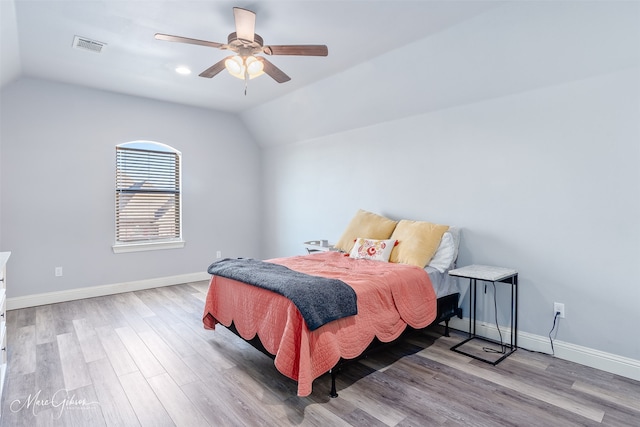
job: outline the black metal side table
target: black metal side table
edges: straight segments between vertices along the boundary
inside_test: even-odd
[[[517,350],[518,296],[518,272],[512,269],[481,265],[471,265],[448,271],[450,275],[470,279],[470,290],[469,337],[463,341],[451,347],[451,350],[490,364],[496,365]],[[506,283],[511,284],[511,300],[510,321],[511,333],[509,345],[497,341],[486,337],[476,335],[476,318],[477,282],[482,281],[498,283]],[[507,351],[497,360],[489,360],[467,352],[459,347],[474,339],[481,340],[506,347]]]

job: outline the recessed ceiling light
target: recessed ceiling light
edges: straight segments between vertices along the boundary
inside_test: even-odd
[[[184,66],[180,66],[175,69],[175,71],[179,74],[183,75],[187,75],[191,74],[191,70],[188,68]]]

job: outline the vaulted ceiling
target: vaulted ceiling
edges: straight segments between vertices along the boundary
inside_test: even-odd
[[[265,103],[371,60],[376,57],[452,27],[504,3],[495,1],[448,1],[444,0],[402,1],[252,1],[174,1],[160,0],[138,1],[88,0],[1,0],[1,40],[0,83],[4,85],[21,76],[35,77],[161,100],[231,112],[239,112]],[[164,33],[211,41],[226,43],[228,34],[234,30],[233,6],[246,8],[257,12],[256,32],[264,38],[266,44],[327,44],[329,51],[328,57],[271,56],[270,60],[292,78],[280,85],[266,75],[249,81],[246,97],[243,82],[224,71],[211,80],[197,75],[230,53],[213,48],[154,40],[154,33]],[[72,47],[75,35],[107,44],[100,54]],[[193,71],[189,76],[175,73],[176,66],[187,66]]]

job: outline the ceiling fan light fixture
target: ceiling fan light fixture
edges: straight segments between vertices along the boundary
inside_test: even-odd
[[[245,63],[247,68],[247,71],[250,77],[251,78],[259,76],[263,74],[264,65],[262,61],[258,60],[255,56],[250,56],[245,59]]]
[[[252,79],[261,75],[264,74],[263,67],[263,63],[253,56],[252,55],[244,58],[238,55],[229,58],[225,60],[225,67],[230,74],[235,77],[243,80],[247,77]]]
[[[225,60],[225,67],[230,74],[235,77],[239,78],[244,79],[244,65],[241,57],[237,56],[233,56]]]

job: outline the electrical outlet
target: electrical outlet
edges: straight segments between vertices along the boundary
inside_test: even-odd
[[[560,318],[565,318],[565,307],[564,303],[562,303],[554,302],[554,317],[556,313],[561,313],[557,316]]]
[[[223,256],[222,255],[221,251],[218,250],[216,253],[216,258],[219,259]]]
[[[55,267],[55,275],[56,277],[60,277],[63,276],[63,268],[61,267]]]

